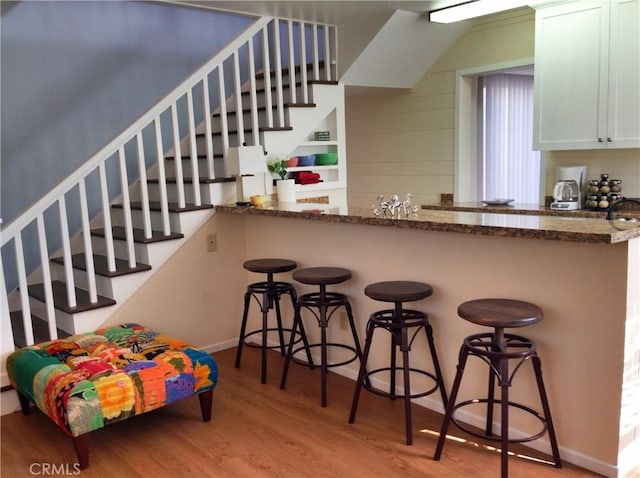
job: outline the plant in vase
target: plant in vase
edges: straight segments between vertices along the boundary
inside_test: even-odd
[[[277,158],[268,162],[268,170],[274,174],[279,176],[280,180],[276,180],[276,187],[278,199],[279,202],[295,202],[295,181],[292,179],[286,179],[287,171],[287,158]]]
[[[279,176],[281,180],[285,180],[287,173],[287,159],[279,158],[270,161],[267,165],[269,171]]]

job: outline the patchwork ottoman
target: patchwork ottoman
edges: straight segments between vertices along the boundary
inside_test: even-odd
[[[27,415],[32,401],[73,440],[80,467],[84,469],[89,465],[89,432],[197,394],[199,398],[203,422],[210,421],[213,402],[213,391],[217,382],[217,365],[210,355],[183,341],[162,334],[136,324],[124,324],[19,349],[7,357],[7,369],[10,381],[18,393],[23,413]]]

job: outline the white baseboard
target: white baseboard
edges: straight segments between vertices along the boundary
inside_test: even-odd
[[[22,410],[21,409],[19,401],[17,394],[15,390],[11,390],[0,393],[0,416],[2,416]]]
[[[237,346],[238,342],[237,338],[205,346],[199,348],[205,351],[210,354],[216,352],[228,349]]]

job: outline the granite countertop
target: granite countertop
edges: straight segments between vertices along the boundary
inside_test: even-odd
[[[520,238],[553,240],[590,243],[621,243],[640,236],[640,223],[635,223],[633,228],[628,224],[613,223],[603,219],[601,214],[597,217],[566,217],[566,215],[548,215],[529,213],[507,213],[499,209],[497,211],[477,208],[463,211],[439,206],[431,210],[422,209],[412,219],[396,219],[375,217],[370,208],[313,204],[278,203],[273,202],[261,207],[229,205],[220,205],[215,207],[218,212],[247,215],[286,217],[342,223],[361,224],[412,229]]]
[[[512,203],[504,206],[486,205],[482,203],[452,203],[450,204],[422,205],[420,209],[427,210],[442,210],[476,212],[484,212],[508,214],[536,215],[562,217],[603,219],[606,215],[606,210],[591,210],[583,209],[571,211],[553,210],[546,206],[542,206],[531,204],[526,204]],[[622,206],[616,215],[622,215],[640,218],[640,207],[632,203],[627,203]]]

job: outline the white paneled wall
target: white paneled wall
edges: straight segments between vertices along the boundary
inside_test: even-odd
[[[348,164],[348,200],[351,205],[370,206],[379,195],[413,193],[417,204],[439,204],[441,193],[454,193],[455,91],[455,72],[458,70],[532,57],[534,53],[534,10],[521,9],[512,12],[476,20],[470,29],[451,47],[440,58],[421,80],[410,90],[347,87],[346,113]],[[628,196],[640,196],[640,150],[618,150],[614,151],[569,151],[550,154],[547,164],[547,194],[555,183],[555,167],[560,164],[588,164],[590,176],[598,177],[601,172],[608,172],[610,176],[623,179],[623,193]]]

